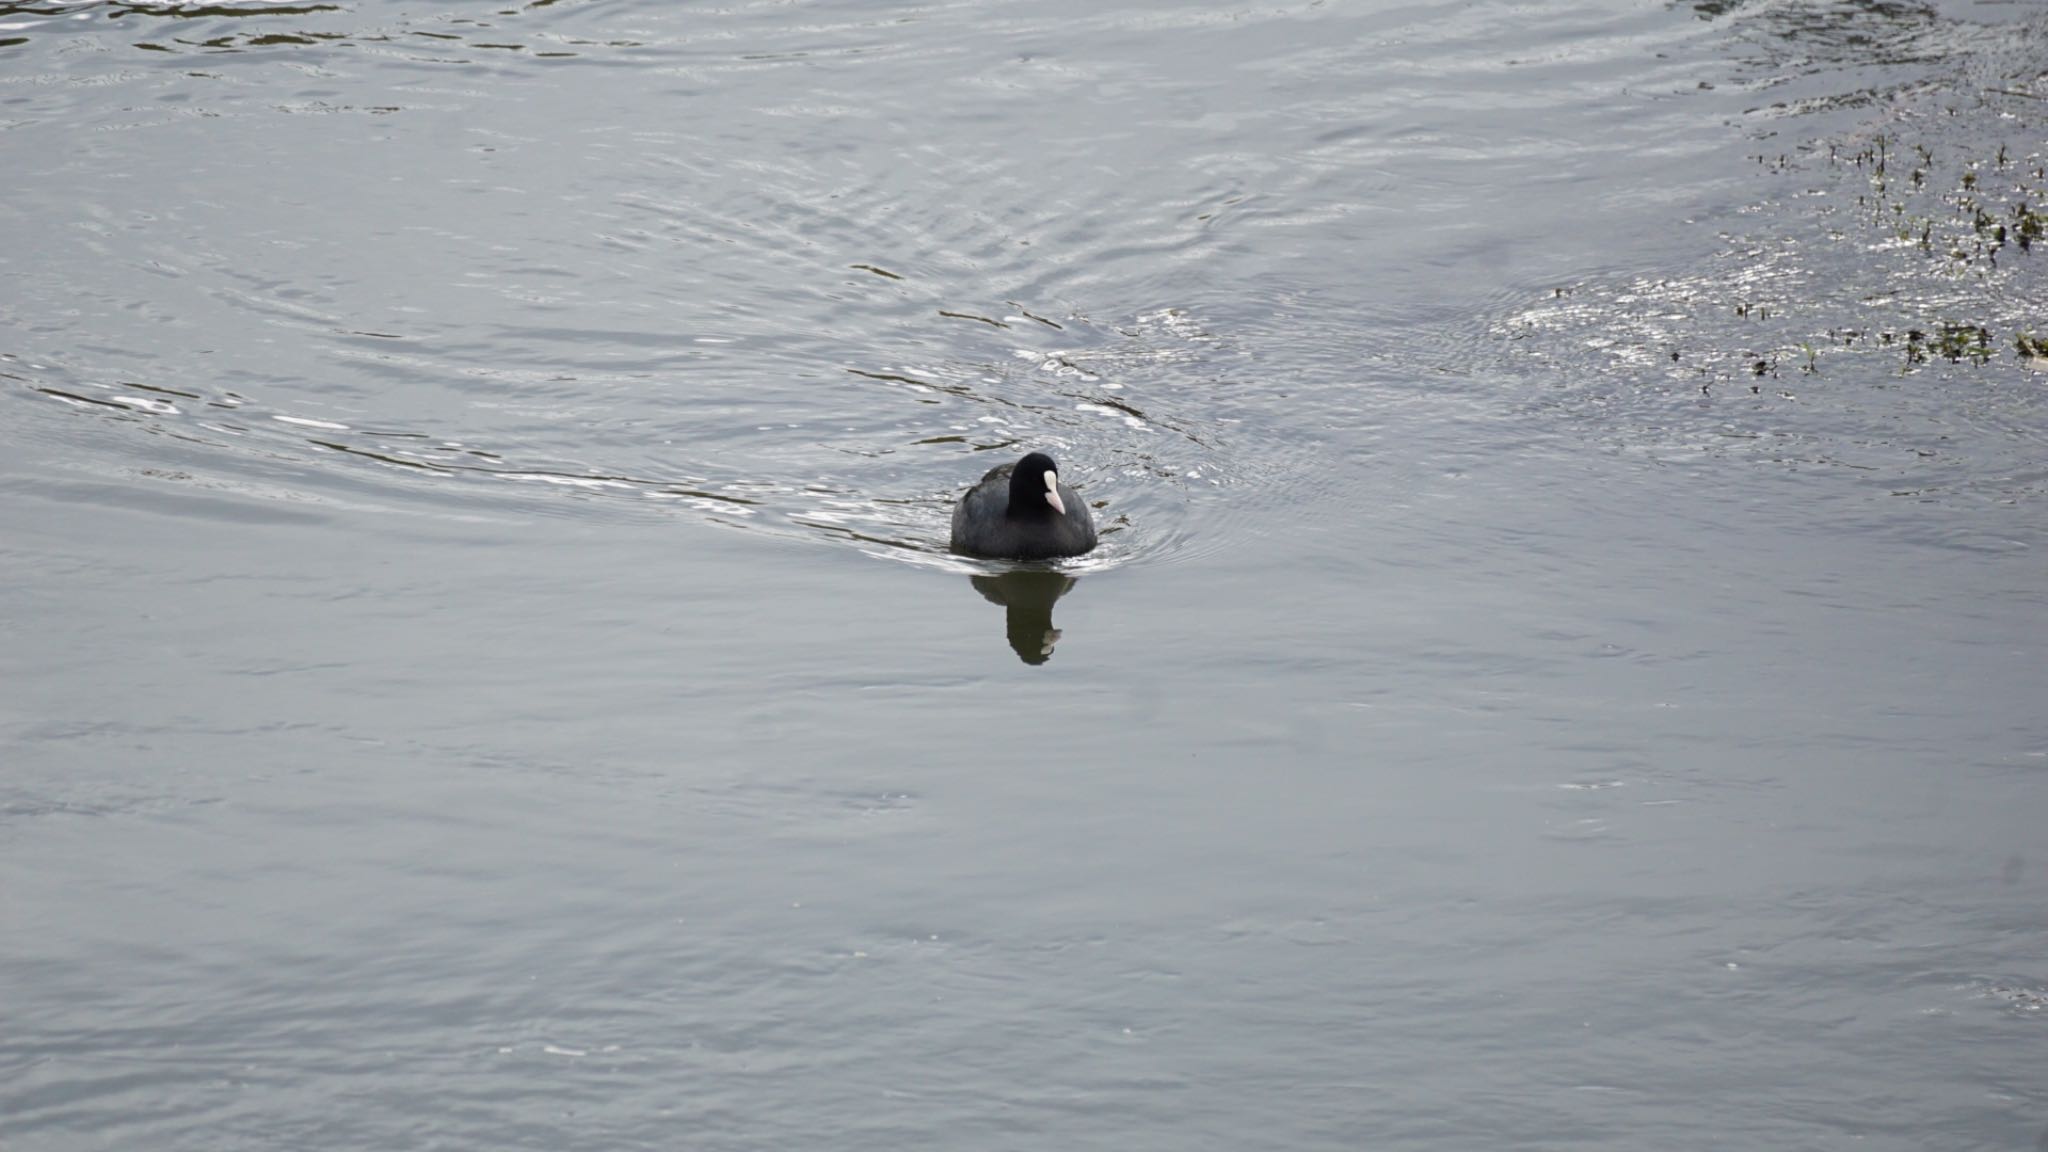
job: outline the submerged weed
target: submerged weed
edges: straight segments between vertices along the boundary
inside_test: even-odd
[[[1966,358],[1976,365],[1982,365],[1992,358],[1991,335],[1988,329],[1980,325],[1966,324],[1942,324],[1936,343],[1939,353],[1952,363],[1957,363]]]

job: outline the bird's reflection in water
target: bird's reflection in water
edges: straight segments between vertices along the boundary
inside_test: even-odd
[[[1075,586],[1077,578],[1051,570],[1017,570],[994,575],[972,576],[970,581],[986,600],[1006,607],[1006,633],[1011,646],[1026,664],[1042,665],[1049,659],[1061,633],[1052,626],[1052,609],[1055,602]]]

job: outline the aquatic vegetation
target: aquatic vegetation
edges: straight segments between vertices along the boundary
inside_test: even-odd
[[[1713,383],[1778,376],[1781,365],[1795,365],[1804,376],[1820,376],[1823,352],[1886,351],[1898,371],[1910,373],[1933,364],[1986,366],[2006,355],[2033,362],[2048,354],[2048,337],[2035,337],[2040,320],[2021,305],[2044,270],[2031,262],[2048,232],[2048,152],[2020,141],[2048,139],[2048,101],[2003,88],[1985,98],[2002,101],[1994,118],[1903,104],[1860,133],[1751,154],[1761,173],[1775,185],[1750,213],[1759,231],[1727,234],[1723,273],[1645,281],[1604,289],[1594,284],[1558,288],[1545,308],[1532,308],[1504,329],[1520,342],[1546,329],[1587,324],[1603,332],[1588,344],[1619,364],[1655,358],[1690,371],[1694,391],[1711,396]],[[1687,314],[1696,319],[1674,332],[1671,321]]]
[[[2048,244],[2048,90],[2048,78],[2016,79],[2006,62],[1936,54],[1926,65],[1948,78],[1922,76],[1871,99],[1773,101],[1756,109],[1743,191],[1686,219],[1712,227],[1710,254],[1636,276],[1561,284],[1492,326],[1522,375],[1541,382],[1530,403],[1583,415],[1588,430],[1623,449],[1674,458],[1697,453],[1766,459],[1796,470],[1836,466],[1891,480],[1884,490],[1921,499],[1967,491],[2008,500],[2048,495],[2034,471],[2044,393],[2036,373],[2048,372],[2048,318],[2041,311],[2044,244]],[[1952,431],[1957,422],[2001,430],[1965,464]],[[1984,87],[1984,68],[1998,67],[2003,87]],[[1761,91],[1778,84],[1777,73],[1756,83]]]
[[[1829,160],[1865,173],[1869,189],[1857,197],[1858,205],[1867,209],[1873,225],[1900,241],[1912,241],[1924,254],[1942,256],[1955,274],[1998,265],[1999,253],[2010,244],[2027,253],[2048,228],[2048,218],[2033,206],[2048,187],[2048,167],[2035,155],[2031,169],[2015,163],[2009,142],[1999,141],[1995,155],[1985,158],[1966,140],[1952,146],[1953,157],[1939,153],[1939,145],[1913,143],[1912,163],[1903,185],[1892,178],[1892,138],[1881,132],[1860,149],[1845,156],[1836,146],[1829,149]],[[1952,180],[1936,179],[1947,171]]]
[[[1953,364],[1967,358],[1973,363],[1983,364],[1992,357],[1991,333],[1981,325],[1957,324],[1944,324],[1936,337],[1936,346],[1940,354]]]
[[[2030,250],[2033,242],[2041,238],[2044,231],[2044,227],[2048,227],[2048,218],[2038,211],[2031,208],[2023,201],[2014,205],[2012,211],[2015,221],[2015,239],[2022,250]]]
[[[1912,164],[1903,183],[1891,178],[1894,139],[1880,132],[1865,147],[1844,159],[1838,150],[1831,150],[1830,159],[1866,173],[1868,189],[1857,201],[1870,208],[1873,224],[1932,260],[1925,270],[1938,276],[1978,279],[1988,287],[2000,268],[2000,256],[2012,247],[2027,256],[2048,227],[2048,220],[2036,207],[2048,185],[2048,168],[2037,153],[2024,165],[2016,163],[2010,141],[1999,141],[1995,153],[1986,157],[1966,140],[1951,144],[1916,142],[1910,146]],[[1916,329],[1908,332],[1905,367],[1924,364],[1930,353],[1952,363],[1986,364],[1996,356],[1993,326],[2000,321],[1989,315],[1976,321],[1937,321],[1930,335]],[[2020,356],[2030,356],[2031,338],[2014,331],[2013,345]]]

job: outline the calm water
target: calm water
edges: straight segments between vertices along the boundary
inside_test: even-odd
[[[2048,327],[2039,208],[2048,201],[2048,15],[2033,4],[1587,0],[1583,3],[554,3],[429,14],[398,4],[180,7],[44,1],[0,13],[0,1149],[152,1148],[2048,1148],[2048,381],[2016,348]],[[1099,552],[1049,575],[945,556],[950,499],[1025,446],[1053,450],[1108,532]]]

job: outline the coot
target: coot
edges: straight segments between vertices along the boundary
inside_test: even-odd
[[[983,557],[1034,560],[1083,554],[1096,546],[1097,536],[1088,507],[1073,488],[1059,481],[1056,462],[1045,453],[1031,452],[1016,463],[993,468],[961,498],[952,518],[951,547],[954,552]]]

